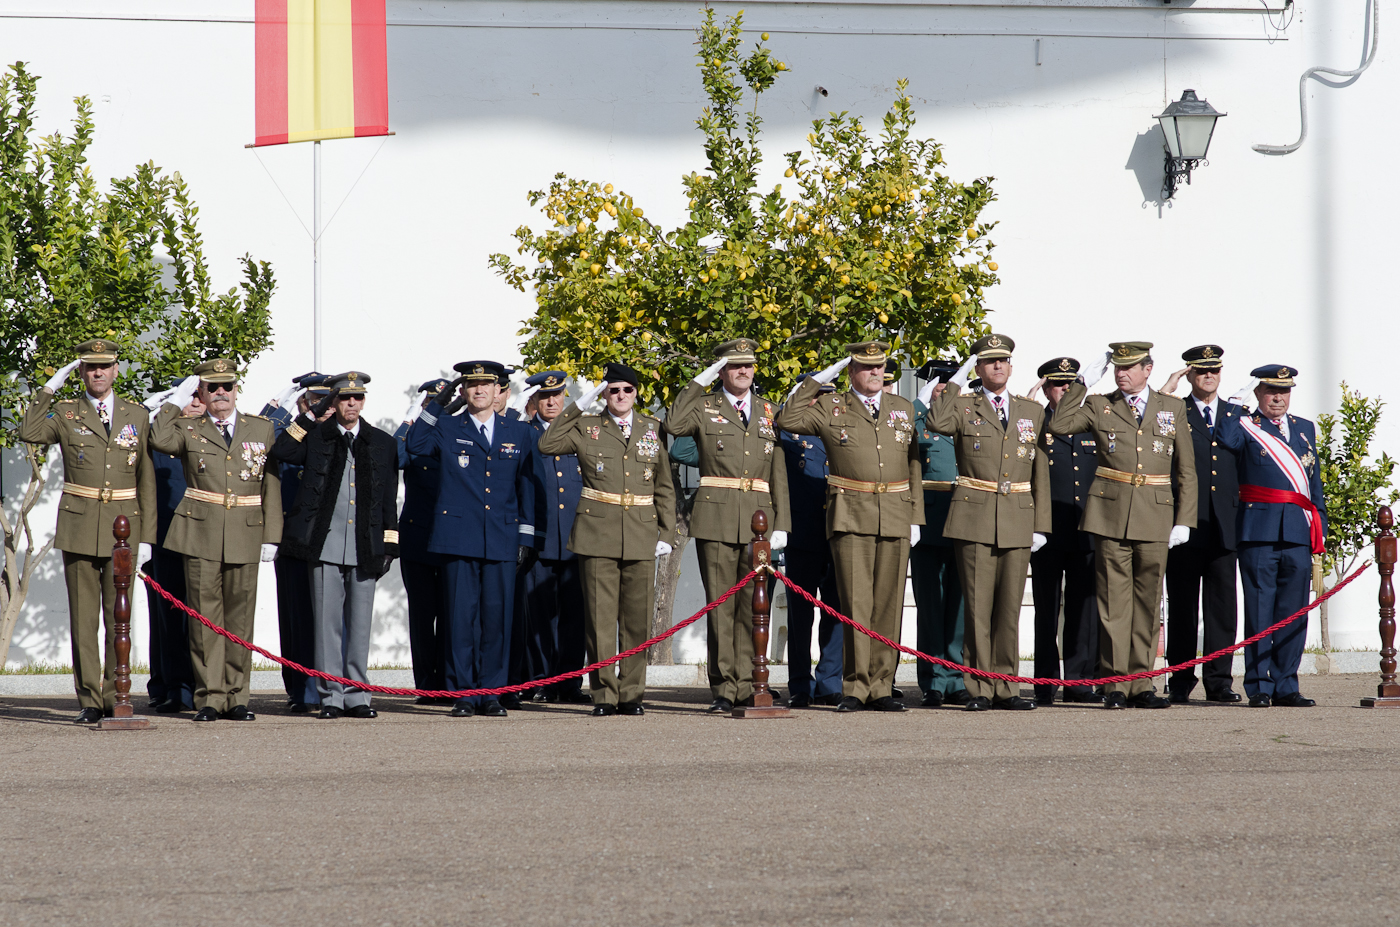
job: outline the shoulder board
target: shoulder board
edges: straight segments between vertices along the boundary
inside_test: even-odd
[[[69,398],[71,399],[65,399],[59,400],[58,404],[62,405],[67,404],[77,405],[78,400]]]
[[[238,416],[266,422],[270,422],[269,418],[259,415],[239,412]]]
[[[203,413],[182,413],[179,418],[186,419],[196,419],[202,417]]]

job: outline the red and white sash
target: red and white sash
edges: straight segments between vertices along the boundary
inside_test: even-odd
[[[1311,500],[1309,479],[1306,470],[1296,452],[1280,437],[1267,432],[1249,416],[1241,415],[1239,420],[1247,435],[1259,444],[1270,458],[1279,468],[1293,488],[1292,493],[1256,486],[1240,485],[1241,500],[1248,502],[1256,501],[1269,503],[1280,502],[1295,504],[1303,509],[1309,527],[1313,553],[1321,553],[1323,549],[1323,537],[1319,515]]]

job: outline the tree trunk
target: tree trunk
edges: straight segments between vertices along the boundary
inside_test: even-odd
[[[669,460],[676,499],[677,538],[672,553],[658,559],[654,610],[649,637],[659,635],[672,627],[675,598],[683,562],[683,553],[690,540],[688,531],[690,506],[680,482],[680,465]],[[670,665],[674,663],[672,647],[673,639],[669,640],[651,648],[648,654],[648,665]]]
[[[31,445],[25,445],[25,455],[31,469],[30,480],[21,501],[16,520],[12,522],[0,505],[0,527],[4,534],[4,556],[0,579],[0,667],[5,666],[13,633],[26,598],[34,571],[53,546],[52,538],[36,554],[34,539],[29,520],[29,516],[39,499],[46,482],[43,470],[46,459],[42,453]],[[25,548],[22,557],[19,549],[22,534]]]
[[[1325,653],[1330,653],[1332,649],[1331,645],[1328,606],[1329,602],[1325,601],[1320,604],[1319,621],[1321,650]],[[1322,568],[1321,558],[1314,557],[1313,565],[1312,585],[1315,599],[1326,592],[1326,583]]]

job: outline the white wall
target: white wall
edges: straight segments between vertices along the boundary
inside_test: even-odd
[[[781,3],[744,3],[750,28],[772,32],[772,48],[791,68],[763,103],[770,155],[800,147],[811,119],[831,108],[875,118],[888,106],[896,78],[909,77],[923,132],[942,140],[955,176],[993,175],[1000,200],[991,207],[1003,283],[991,296],[997,327],[1020,343],[1015,387],[1026,389],[1040,360],[1063,352],[1086,358],[1116,339],[1156,341],[1160,382],[1184,348],[1208,340],[1225,346],[1229,389],[1260,363],[1289,363],[1302,369],[1294,410],[1309,417],[1334,405],[1340,379],[1372,395],[1388,394],[1381,356],[1395,340],[1396,188],[1388,182],[1396,132],[1390,114],[1398,83],[1384,44],[1371,71],[1342,90],[1311,83],[1311,138],[1287,158],[1256,155],[1251,144],[1291,142],[1298,134],[1297,78],[1311,64],[1354,67],[1362,56],[1367,0],[1299,0],[1295,13],[1265,12],[1261,0],[997,0]],[[364,368],[375,377],[368,412],[376,422],[398,419],[411,386],[469,356],[518,360],[516,330],[533,306],[487,271],[486,256],[511,249],[513,228],[539,219],[524,198],[558,171],[614,182],[664,225],[678,222],[684,203],[677,177],[703,165],[694,120],[703,101],[692,57],[697,4],[606,0],[389,3],[390,137],[325,143],[325,208],[335,216],[325,236],[325,369]],[[201,208],[202,229],[220,286],[236,283],[236,258],[246,251],[274,263],[276,347],[255,364],[245,388],[250,410],[311,364],[310,145],[245,150],[253,131],[252,0],[67,0],[36,9],[32,0],[0,0],[0,61],[25,60],[41,76],[42,131],[66,125],[77,93],[93,97],[98,130],[91,160],[99,178],[125,173],[145,159],[184,173]],[[1188,87],[1229,113],[1217,130],[1210,161],[1170,205],[1157,201],[1162,154],[1153,116]],[[66,617],[56,559],[49,562],[11,659],[66,658]],[[1375,646],[1374,582],[1367,580],[1335,601],[1335,646]],[[382,595],[374,659],[407,659],[400,593]],[[276,646],[270,570],[261,595],[257,640]],[[1400,418],[1383,424],[1380,445],[1400,454]],[[6,459],[6,494],[23,474]],[[52,525],[51,504],[35,524]]]

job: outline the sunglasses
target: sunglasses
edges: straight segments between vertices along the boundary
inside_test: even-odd
[[[626,386],[622,387],[609,387],[608,392],[612,395],[619,395],[617,394],[632,395],[636,390],[630,386]]]
[[[222,383],[211,383],[207,382],[203,384],[205,388],[210,394],[221,392],[232,393],[234,388],[234,384]]]

